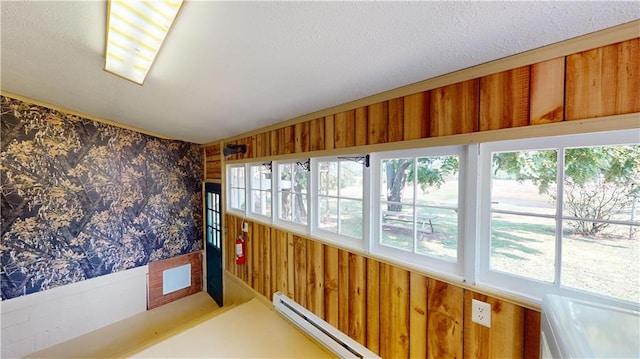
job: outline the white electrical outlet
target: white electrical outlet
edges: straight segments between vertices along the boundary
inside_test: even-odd
[[[472,321],[482,325],[489,328],[491,327],[491,304],[473,299],[472,300]]]

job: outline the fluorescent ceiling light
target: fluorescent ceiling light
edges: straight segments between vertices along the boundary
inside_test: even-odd
[[[157,0],[153,1],[111,0],[108,7],[108,14],[107,37],[105,70],[136,83],[142,85],[149,70],[170,28],[182,5],[183,0]]]

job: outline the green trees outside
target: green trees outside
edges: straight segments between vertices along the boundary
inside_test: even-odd
[[[411,183],[417,180],[423,192],[427,192],[429,187],[439,188],[443,184],[448,176],[456,174],[458,170],[459,162],[457,156],[433,156],[429,157],[421,157],[416,160],[414,166],[414,159],[411,158],[387,160],[383,161],[383,165],[385,170],[387,189],[387,211],[402,212],[402,197],[407,181]]]
[[[578,218],[569,222],[576,234],[588,236],[595,236],[611,225],[608,220],[631,221],[636,220],[640,194],[640,145],[584,147],[566,149],[564,153],[564,179],[563,185],[564,215]],[[493,155],[494,175],[499,173],[519,181],[529,180],[538,187],[539,193],[549,195],[552,200],[557,200],[557,193],[556,189],[558,153],[556,150],[541,150],[498,153]],[[632,228],[630,235],[637,231]]]

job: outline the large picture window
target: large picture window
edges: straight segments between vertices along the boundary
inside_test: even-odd
[[[634,302],[640,302],[640,219],[638,215],[638,199],[640,195],[640,147],[637,143],[637,132],[629,131],[610,134],[584,135],[491,144],[483,145],[483,155],[488,175],[483,205],[487,208],[485,221],[483,268],[484,280],[537,297],[542,293],[566,289],[608,296]]]

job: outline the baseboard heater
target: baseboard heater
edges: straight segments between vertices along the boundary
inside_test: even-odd
[[[374,353],[311,312],[280,292],[276,292],[273,296],[273,302],[275,309],[301,329],[314,338],[339,357],[346,358],[376,358],[380,359],[380,357]]]

